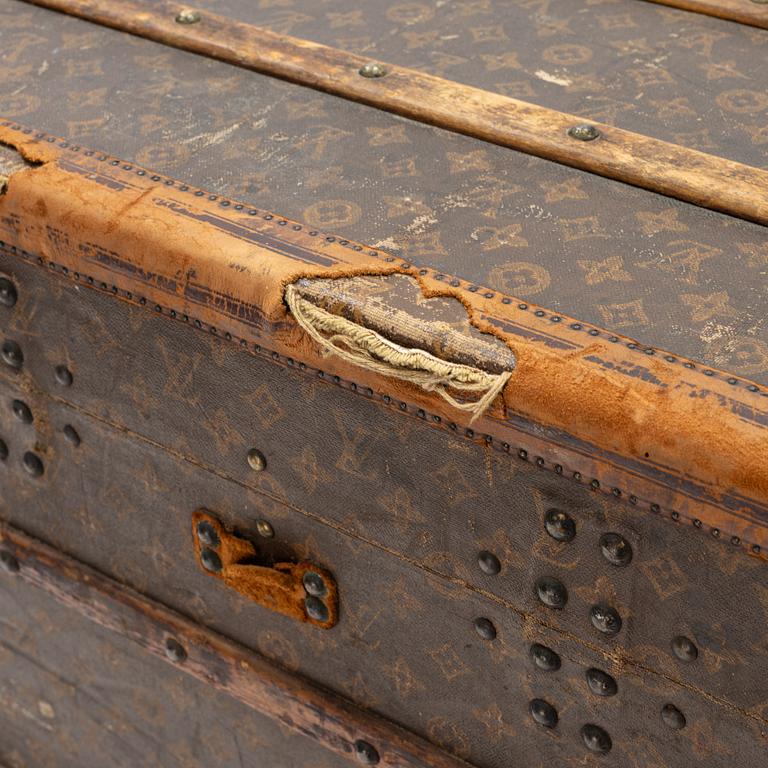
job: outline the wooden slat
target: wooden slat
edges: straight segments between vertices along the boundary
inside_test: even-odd
[[[64,606],[74,610],[91,621],[135,642],[147,652],[164,660],[207,685],[226,693],[258,712],[297,732],[317,741],[319,747],[348,758],[352,764],[361,765],[355,746],[360,738],[375,748],[380,758],[380,768],[468,768],[468,764],[451,756],[401,728],[276,667],[257,655],[105,576],[43,543],[6,524],[0,523],[0,548],[5,554],[1,578],[20,578],[43,590]],[[182,645],[185,656],[182,661],[169,658],[166,642],[170,639]],[[8,553],[17,559],[19,571],[8,570]]]
[[[752,0],[647,0],[647,1],[732,21],[768,30],[768,3]]]
[[[595,123],[601,136],[594,141],[580,141],[568,136],[568,129],[584,122],[582,118],[401,67],[386,65],[386,77],[364,78],[358,73],[366,59],[338,49],[282,35],[207,12],[194,24],[180,24],[174,19],[184,7],[175,3],[98,0],[27,0],[32,3],[80,17],[150,39],[324,91],[440,127],[525,152],[695,204],[764,224],[768,223],[768,171],[746,165],[617,128]]]

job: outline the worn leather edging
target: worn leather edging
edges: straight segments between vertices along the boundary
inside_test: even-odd
[[[585,142],[569,137],[568,130],[586,119],[402,67],[386,64],[384,77],[361,77],[359,71],[367,59],[342,50],[283,35],[208,12],[201,13],[197,23],[179,24],[175,18],[188,7],[164,0],[121,0],[26,0],[30,3],[79,17],[159,42],[304,85],[459,133],[515,149],[731,215],[768,225],[768,171],[596,122],[600,137]]]
[[[35,260],[53,271],[259,351],[321,370],[328,377],[352,382],[355,391],[368,392],[379,403],[413,411],[433,424],[458,429],[463,417],[434,395],[322,356],[287,314],[282,298],[284,285],[299,278],[401,273],[417,279],[426,295],[453,296],[464,304],[473,325],[506,341],[519,363],[500,403],[472,429],[462,429],[468,438],[534,459],[537,464],[677,520],[688,521],[763,557],[768,546],[768,479],[764,462],[768,438],[767,393],[754,384],[662,352],[425,267],[416,266],[362,245],[310,230],[288,220],[206,192],[127,163],[5,121],[0,121],[0,141],[18,147],[29,160],[42,165],[15,173],[0,204],[0,238],[21,257]]]
[[[360,764],[361,741],[376,750],[381,768],[469,768],[469,764],[448,754],[402,728],[271,664],[260,656],[121,584],[6,524],[0,524],[0,545],[4,554],[3,570],[46,592],[59,603],[99,625],[137,644],[145,651],[171,664],[181,671],[238,700],[250,708],[294,731],[316,741],[318,746],[350,760],[351,764]]]
[[[764,29],[768,29],[768,5],[758,0],[645,0],[681,10],[693,12]]]

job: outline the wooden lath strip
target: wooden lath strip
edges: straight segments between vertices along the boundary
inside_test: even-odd
[[[193,23],[180,23],[176,19],[185,8],[177,3],[98,0],[26,0],[34,4],[74,15],[152,40],[307,86],[439,127],[538,156],[694,204],[768,225],[768,171],[763,170],[607,125],[592,124],[598,135],[589,141],[589,132],[582,132],[582,141],[568,133],[583,123],[585,119],[402,67],[381,64],[386,74],[380,77],[365,77],[359,73],[368,60],[345,51],[269,31],[207,12],[179,17]]]
[[[764,29],[768,29],[768,4],[762,0],[646,0],[651,2],[739,23]]]

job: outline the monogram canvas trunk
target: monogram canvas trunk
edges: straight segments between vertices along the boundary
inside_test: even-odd
[[[205,0],[194,6],[144,0],[0,0],[0,762],[4,767],[323,768],[363,765],[391,768],[689,768],[760,768],[768,763],[768,469],[768,239],[768,5],[750,0],[458,0],[353,4],[346,0]]]

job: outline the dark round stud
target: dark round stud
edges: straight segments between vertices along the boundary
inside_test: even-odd
[[[17,419],[24,423],[29,424],[33,422],[33,415],[31,410],[27,404],[20,400],[14,399],[12,402],[12,410]]]
[[[2,550],[0,553],[0,566],[6,573],[18,573],[20,569],[20,565],[16,557],[11,553],[6,550]]]
[[[60,365],[55,368],[55,380],[60,386],[67,387],[71,386],[73,382],[73,376],[70,370],[65,365]]]
[[[384,77],[387,73],[386,67],[376,62],[368,62],[359,69],[359,74],[364,77],[369,78],[379,78]]]
[[[499,574],[501,567],[500,561],[495,555],[488,551],[484,550],[479,553],[478,558],[478,564],[482,572],[488,575],[495,575]]]
[[[558,580],[552,577],[542,577],[537,580],[536,585],[536,590],[539,600],[545,605],[551,608],[560,610],[565,607],[568,598],[568,594],[564,585]]]
[[[495,639],[497,635],[497,631],[493,623],[487,618],[480,617],[475,619],[474,623],[474,627],[478,635],[485,640],[491,641]]]
[[[8,278],[0,278],[0,305],[11,308],[16,304],[18,298],[16,289],[13,283]]]
[[[557,541],[568,542],[574,538],[576,533],[576,526],[574,520],[566,513],[557,509],[549,509],[545,515],[545,528],[548,534]]]
[[[209,571],[213,573],[219,573],[222,569],[222,563],[218,554],[210,548],[204,548],[200,555],[203,566]]]
[[[186,660],[187,656],[187,653],[184,647],[179,641],[172,637],[168,637],[165,642],[165,653],[168,659],[176,663],[180,663]]]
[[[529,705],[529,709],[532,717],[535,722],[547,728],[554,728],[558,722],[558,715],[554,706],[542,699],[532,699]]]
[[[9,367],[17,370],[22,367],[24,358],[21,348],[17,342],[10,340],[6,340],[3,344],[0,352],[0,356],[4,364]]]
[[[570,127],[567,131],[568,136],[574,139],[585,142],[592,141],[600,137],[600,132],[594,125],[586,124],[582,124]]]
[[[590,668],[585,673],[587,684],[591,692],[597,696],[606,697],[610,697],[616,695],[617,691],[617,684],[614,678],[604,671],[594,668]]]
[[[662,709],[661,713],[664,723],[671,728],[675,730],[682,730],[686,725],[686,718],[680,710],[672,704],[668,703]]]
[[[197,524],[196,529],[198,540],[207,547],[214,548],[218,548],[220,544],[220,537],[213,524],[208,520],[200,520]]]
[[[22,458],[22,463],[24,468],[31,477],[39,477],[43,475],[44,471],[44,466],[42,461],[34,452],[25,452]]]
[[[79,447],[81,443],[81,439],[79,434],[73,426],[69,425],[65,425],[63,432],[66,440],[74,447]]]
[[[530,654],[534,664],[539,669],[550,672],[559,670],[561,666],[561,660],[558,654],[551,649],[541,644],[535,643],[530,647]]]
[[[4,440],[0,439],[0,461],[6,461],[9,454],[9,450],[7,445]]]
[[[305,607],[307,615],[312,619],[321,623],[328,621],[329,615],[327,606],[317,597],[310,595],[305,600]]]
[[[247,460],[250,467],[255,471],[263,471],[266,467],[266,460],[263,454],[255,448],[248,451]]]
[[[309,595],[317,597],[324,597],[327,593],[327,586],[322,576],[314,571],[308,571],[303,574],[302,581],[305,590]]]
[[[671,646],[674,654],[679,660],[686,662],[692,662],[696,660],[698,656],[698,649],[691,639],[684,636],[678,636],[673,639]]]
[[[582,727],[581,732],[582,739],[587,749],[595,753],[604,754],[608,753],[612,747],[612,742],[610,737],[604,729],[594,724],[587,724]]]
[[[354,747],[355,755],[358,762],[364,765],[375,765],[379,763],[380,759],[378,751],[369,742],[359,739],[355,741]]]
[[[617,533],[604,533],[599,540],[601,551],[605,559],[613,565],[620,567],[626,566],[631,562],[633,554],[631,546],[622,536]]]
[[[590,616],[593,626],[600,632],[608,636],[614,636],[621,630],[622,624],[621,616],[612,608],[604,605],[594,605],[590,611]]]

